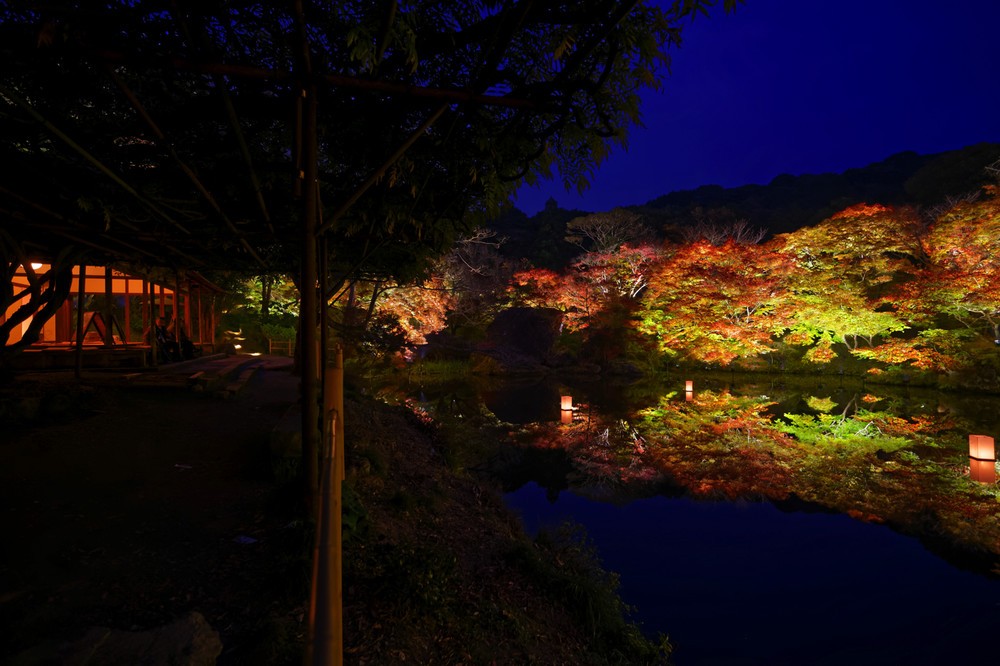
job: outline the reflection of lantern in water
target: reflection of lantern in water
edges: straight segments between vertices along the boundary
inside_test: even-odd
[[[572,410],[561,410],[561,424],[565,425],[569,425],[573,423],[573,417],[574,415]]]
[[[989,436],[981,435],[969,435],[969,454],[971,458],[991,461],[995,460],[994,438]]]
[[[692,392],[693,390],[693,381],[688,379],[685,383],[685,391],[688,392]]]
[[[992,484],[996,482],[996,475],[995,462],[992,460],[983,460],[970,457],[970,479],[977,482],[987,484]]]
[[[569,411],[573,410],[572,396],[567,395],[563,395],[561,398],[561,409],[564,411],[570,410]]]

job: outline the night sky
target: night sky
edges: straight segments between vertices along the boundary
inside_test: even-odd
[[[666,193],[711,184],[730,186],[765,184],[779,174],[834,173],[866,165],[907,149],[924,154],[961,148],[981,141],[1000,142],[1000,27],[1000,0],[748,0],[731,15],[718,9],[709,17],[700,16],[683,30],[683,46],[672,53],[672,68],[661,93],[648,93],[643,108],[644,129],[634,130],[627,151],[617,150],[600,166],[583,196],[566,191],[558,179],[522,189],[514,205],[532,215],[553,196],[562,208],[604,212],[616,206],[641,204]]]

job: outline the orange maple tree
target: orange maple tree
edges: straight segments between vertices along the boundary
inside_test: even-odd
[[[771,351],[774,336],[788,328],[790,319],[788,282],[797,268],[788,255],[778,252],[773,245],[748,245],[730,241],[722,245],[701,241],[679,248],[652,271],[640,314],[639,330],[655,339],[659,350],[670,355],[685,355],[696,360],[728,364],[737,357],[757,355]]]

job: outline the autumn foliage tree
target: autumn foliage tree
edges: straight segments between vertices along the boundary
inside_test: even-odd
[[[978,201],[960,203],[944,213],[932,224],[926,236],[926,252],[928,261],[910,282],[900,286],[895,296],[899,309],[914,326],[925,327],[950,321],[992,339],[1000,338],[1000,202],[995,197]]]
[[[798,270],[788,255],[777,251],[772,245],[748,245],[731,241],[719,246],[703,241],[679,247],[652,272],[640,315],[639,330],[655,339],[658,350],[670,356],[679,356],[698,361],[727,365],[739,357],[770,353],[774,337],[789,327],[791,319],[788,303],[790,278]]]
[[[951,372],[967,366],[973,361],[975,348],[985,343],[991,346],[1000,336],[1000,262],[997,258],[1000,244],[1000,206],[994,197],[957,202],[933,221],[923,238],[923,250],[926,261],[905,281],[898,283],[887,297],[898,315],[917,334],[889,340],[859,355],[864,358],[891,365],[907,366],[935,372]]]
[[[440,331],[445,328],[449,311],[454,303],[454,296],[442,277],[435,275],[418,284],[392,285],[383,289],[375,307],[375,314],[382,316],[373,320],[385,326],[395,322],[404,334],[403,344],[409,349],[427,343],[427,336]]]
[[[904,330],[906,326],[887,304],[884,297],[894,284],[907,278],[923,260],[920,238],[921,224],[914,212],[898,211],[879,205],[859,205],[847,209],[817,225],[779,236],[780,252],[789,256],[800,269],[788,286],[794,307],[786,342],[807,347],[806,359],[824,364],[837,357],[833,347],[838,342],[853,351],[875,345],[879,338]]]

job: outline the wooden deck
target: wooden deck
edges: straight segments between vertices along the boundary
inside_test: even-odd
[[[108,347],[98,344],[89,345],[85,344],[83,348],[83,367],[89,369],[106,368],[111,369],[134,368],[152,368],[150,346],[145,344],[132,344]],[[76,367],[76,347],[72,344],[35,344],[9,359],[9,367],[18,371],[49,370],[71,369]],[[201,345],[201,356],[210,356],[214,354],[213,345]]]

